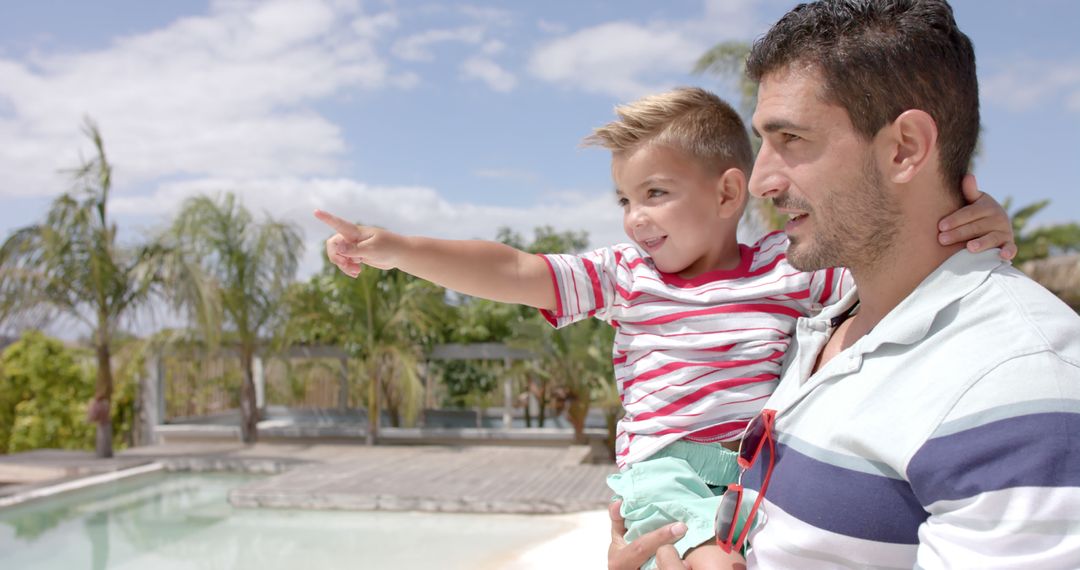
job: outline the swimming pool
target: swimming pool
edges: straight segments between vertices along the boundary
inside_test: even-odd
[[[575,528],[573,516],[550,516],[393,512],[360,512],[233,508],[227,501],[228,490],[263,476],[233,474],[161,473],[112,483],[0,510],[0,568],[67,569],[71,568],[112,569],[210,569],[267,570],[279,568],[394,568],[491,569],[513,566],[513,560],[534,545]]]

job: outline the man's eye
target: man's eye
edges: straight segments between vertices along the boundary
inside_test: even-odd
[[[786,143],[793,142],[797,140],[801,140],[801,137],[795,134],[791,133],[781,133],[782,140]]]

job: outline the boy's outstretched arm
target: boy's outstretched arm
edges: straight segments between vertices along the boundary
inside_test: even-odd
[[[1007,260],[1015,257],[1017,250],[1012,224],[1006,211],[989,195],[978,190],[975,177],[969,174],[964,177],[961,187],[968,204],[939,221],[939,242],[943,245],[949,245],[965,242],[968,250],[976,253],[987,249],[1001,247],[1000,257]]]
[[[475,240],[447,240],[401,235],[384,229],[356,225],[324,211],[316,210],[314,216],[338,232],[326,241],[326,251],[331,262],[348,275],[355,277],[365,264],[380,269],[396,268],[444,287],[469,295],[496,301],[521,304],[548,310],[556,310],[556,293],[547,264],[541,257],[495,242]]]

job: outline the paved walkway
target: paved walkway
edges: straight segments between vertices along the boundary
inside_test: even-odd
[[[251,447],[232,443],[192,443],[151,446],[126,450],[109,460],[94,459],[90,453],[51,450],[0,456],[0,481],[11,481],[5,474],[37,472],[45,478],[0,487],[0,497],[74,478],[158,462],[173,470],[212,470],[269,472],[278,474],[233,490],[229,501],[240,507],[264,507],[363,510],[403,510],[460,512],[559,513],[604,509],[611,495],[604,482],[615,466],[582,463],[590,453],[585,445],[560,448],[508,446],[375,446],[324,444],[259,444]]]

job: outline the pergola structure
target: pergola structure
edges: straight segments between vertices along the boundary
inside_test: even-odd
[[[477,343],[473,344],[443,344],[435,346],[428,356],[427,361],[482,360],[502,361],[507,370],[514,361],[535,359],[534,355],[526,350],[509,347],[500,343]],[[513,392],[512,379],[506,375],[503,379],[503,422],[504,428],[510,428],[512,423]],[[425,391],[428,398],[433,397],[433,378],[430,373],[426,373],[425,382]]]
[[[146,375],[142,384],[140,407],[140,431],[149,442],[154,440],[154,430],[165,423],[168,416],[166,409],[166,381],[165,358],[171,355],[167,352],[161,352],[148,357]],[[535,355],[524,349],[513,348],[500,343],[478,343],[474,344],[437,344],[426,357],[426,361],[477,360],[500,361],[508,368],[515,361],[535,359]],[[326,345],[313,346],[296,346],[270,356],[274,359],[315,359],[336,360],[339,364],[337,371],[338,387],[337,408],[342,412],[347,411],[349,402],[348,355],[341,347]],[[253,368],[257,407],[262,410],[266,404],[266,376],[264,372],[264,358],[256,357]],[[512,425],[512,411],[514,400],[512,379],[508,376],[503,378],[503,427],[508,430]],[[434,406],[433,397],[435,379],[425,366],[425,390],[429,408]],[[218,353],[228,355],[236,351],[224,349]]]

